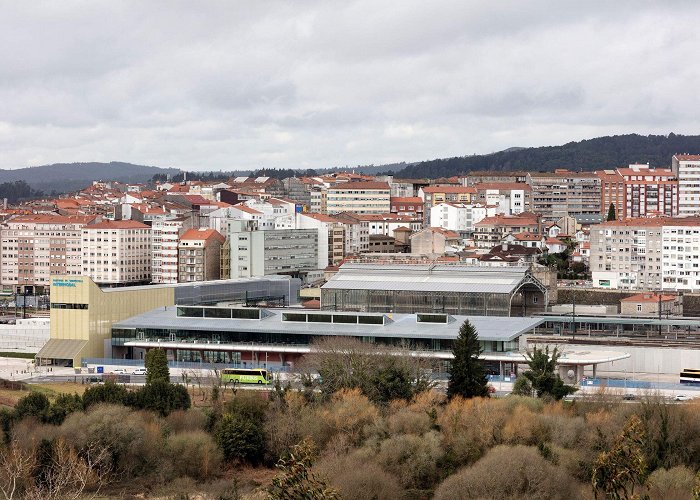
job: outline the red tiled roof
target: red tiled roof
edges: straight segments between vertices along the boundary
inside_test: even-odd
[[[138,221],[132,220],[118,220],[114,221],[110,220],[105,220],[95,224],[88,225],[85,229],[149,229],[149,226]]]
[[[48,224],[67,224],[74,223],[87,224],[96,218],[96,216],[69,216],[59,215],[38,214],[34,215],[22,215],[11,219],[7,222],[14,223],[25,223]]]
[[[492,182],[488,183],[478,183],[473,186],[477,191],[482,190],[518,190],[531,191],[531,187],[527,183],[504,182]]]
[[[700,217],[693,216],[691,217],[665,217],[643,218],[630,218],[619,220],[603,222],[594,227],[623,227],[646,226],[650,227],[673,226],[700,226]]]
[[[453,231],[438,227],[429,227],[420,232],[426,231],[430,231],[436,233],[442,234],[445,238],[450,239],[459,239],[459,234]]]
[[[659,302],[659,295],[654,293],[641,293],[625,298],[621,299],[621,302],[657,303]],[[675,300],[675,295],[661,295],[661,302],[667,302]]]
[[[700,161],[700,155],[682,154],[677,154],[673,157],[680,161]]]
[[[518,233],[512,235],[516,240],[521,241],[540,241],[542,238],[542,236],[537,234],[526,231]]]
[[[370,181],[362,182],[354,182],[350,182],[340,183],[330,187],[329,190],[355,190],[368,189],[385,190],[389,190],[390,188],[389,184],[385,182],[374,182]]]
[[[199,205],[209,205],[214,203],[212,201],[207,199],[200,195],[195,195],[186,194],[181,196],[188,201],[188,202]]]
[[[498,225],[521,225],[537,226],[537,216],[526,212],[524,212],[518,215],[510,215],[500,214],[495,216],[487,217],[478,222],[475,226]]]
[[[306,212],[301,214],[300,215],[309,217],[322,222],[333,223],[338,223],[339,221],[335,218],[331,216],[325,214],[317,213]]]
[[[244,204],[238,204],[232,207],[251,214],[261,214],[263,213],[250,207]]]
[[[391,197],[391,203],[394,204],[400,203],[411,204],[422,204],[423,202],[422,198],[420,197]]]
[[[180,240],[207,240],[212,238],[217,240],[223,243],[226,238],[214,229],[202,228],[197,229],[195,228],[186,231],[180,238]]]
[[[457,186],[429,186],[422,188],[423,192],[432,194],[434,193],[457,194],[475,194],[477,190],[473,187]]]

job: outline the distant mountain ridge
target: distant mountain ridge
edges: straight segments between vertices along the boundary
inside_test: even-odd
[[[510,148],[496,153],[431,160],[413,163],[402,169],[393,171],[393,175],[398,178],[428,178],[448,177],[464,174],[474,171],[552,171],[559,168],[564,168],[577,171],[590,171],[623,167],[633,163],[648,163],[653,167],[670,167],[672,155],[678,153],[700,154],[700,135],[677,135],[671,132],[668,136],[660,135],[643,136],[634,134],[601,137],[557,146],[526,148]]]
[[[77,190],[87,187],[95,180],[113,180],[128,183],[140,183],[148,181],[156,174],[176,175],[182,171],[178,169],[138,165],[124,162],[111,162],[107,163],[95,162],[86,162],[82,163],[62,163],[9,170],[0,170],[0,183],[20,181],[24,181],[34,190],[38,191],[63,193]]]

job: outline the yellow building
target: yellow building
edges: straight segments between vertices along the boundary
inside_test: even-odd
[[[254,304],[261,300],[276,300],[285,305],[298,303],[300,280],[283,276],[206,281],[191,283],[166,284],[105,288],[100,288],[87,276],[56,276],[51,279],[50,339],[36,356],[37,363],[80,366],[82,358],[108,358],[112,356],[111,330],[114,323],[166,306],[181,305],[210,305],[220,303],[233,303]]]
[[[104,357],[111,337],[111,327],[113,323],[156,308],[175,304],[175,288],[171,286],[148,286],[107,288],[101,289],[89,277],[62,276],[51,278],[50,340],[36,356],[38,361],[47,361],[72,360],[73,366],[80,367],[82,357],[95,358]]]

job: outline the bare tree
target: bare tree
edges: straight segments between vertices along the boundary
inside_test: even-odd
[[[398,345],[386,345],[363,342],[357,339],[344,337],[328,337],[314,343],[312,353],[307,355],[301,367],[302,384],[307,385],[315,380],[320,382],[321,393],[328,395],[345,388],[358,388],[367,396],[375,402],[386,402],[392,399],[409,399],[415,394],[432,387],[429,375],[434,362],[422,355],[422,352],[405,343]],[[317,373],[320,377],[314,377],[313,373]]]
[[[51,459],[43,481],[35,485],[26,493],[24,498],[35,500],[43,499],[56,500],[85,498],[86,491],[91,493],[90,498],[95,497],[110,478],[111,472],[109,452],[107,448],[95,443],[90,443],[79,452],[67,444],[62,438],[55,441],[52,447]]]
[[[31,480],[31,474],[36,462],[33,450],[26,451],[19,447],[15,442],[6,447],[0,455],[0,489],[6,500],[12,500],[23,485]]]

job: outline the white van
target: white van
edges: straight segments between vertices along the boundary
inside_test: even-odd
[[[140,367],[142,368],[136,368],[132,373],[132,375],[146,375],[147,371],[145,367]]]

